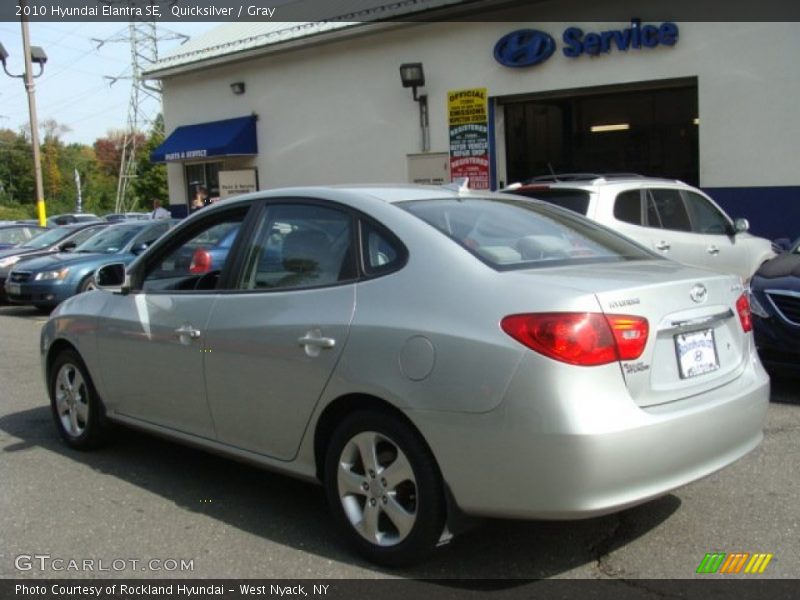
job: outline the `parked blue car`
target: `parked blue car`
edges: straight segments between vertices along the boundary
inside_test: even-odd
[[[31,239],[37,235],[48,230],[37,225],[17,224],[0,224],[0,249],[4,249],[12,247],[25,242]]]
[[[108,224],[101,222],[97,223],[82,223],[63,226],[50,229],[22,244],[0,251],[0,302],[5,302],[5,282],[12,268],[22,261],[45,255],[71,251]]]
[[[800,239],[790,250],[765,263],[757,272],[751,282],[751,308],[754,319],[754,331],[756,344],[761,360],[767,368],[776,373],[800,375]]]
[[[153,221],[139,221],[108,226],[91,237],[69,253],[59,253],[24,261],[12,269],[5,283],[6,296],[9,302],[20,304],[31,304],[42,309],[53,308],[68,297],[95,288],[94,273],[97,268],[112,263],[128,263],[173,226],[176,221],[168,220]]]

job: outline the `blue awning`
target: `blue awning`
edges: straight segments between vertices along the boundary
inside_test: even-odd
[[[162,162],[191,160],[222,156],[253,155],[258,153],[255,124],[257,119],[255,115],[178,127],[150,154],[151,162]]]

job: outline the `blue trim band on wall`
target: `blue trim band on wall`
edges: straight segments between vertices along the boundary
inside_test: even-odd
[[[747,218],[750,223],[750,233],[770,239],[787,238],[793,240],[800,237],[800,186],[775,186],[773,187],[707,187],[701,188],[711,197],[733,218]]]

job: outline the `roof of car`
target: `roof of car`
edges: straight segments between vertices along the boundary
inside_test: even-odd
[[[0,228],[6,229],[11,228],[31,228],[29,227],[41,228],[37,225],[24,223],[19,223],[11,222],[9,223],[0,223]]]
[[[516,190],[524,190],[534,188],[577,188],[619,186],[642,186],[656,184],[689,187],[685,182],[675,179],[644,176],[636,174],[626,173],[597,174],[587,173],[567,173],[533,177],[522,183],[513,183],[502,190],[506,192],[512,192]]]
[[[362,199],[377,200],[389,203],[394,203],[406,201],[469,198],[484,198],[494,196],[500,198],[505,196],[486,190],[470,190],[462,184],[448,184],[444,186],[408,184],[338,184],[327,186],[287,187],[255,192],[226,199],[207,207],[203,211],[222,206],[230,206],[236,203],[244,203],[261,198],[285,197],[300,198],[310,198],[321,197],[346,200],[347,196],[355,196]]]
[[[105,226],[109,224],[103,221],[81,221],[77,222],[67,223],[63,225],[58,225],[54,227],[54,229],[73,230],[78,230],[92,227]]]

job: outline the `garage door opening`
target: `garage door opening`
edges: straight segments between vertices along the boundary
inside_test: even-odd
[[[599,93],[589,90],[568,96],[529,97],[524,99],[502,100],[505,117],[506,170],[508,183],[523,181],[535,176],[555,173],[617,173],[626,172],[679,179],[694,185],[699,184],[698,117],[697,80],[683,80],[668,87],[630,88]]]

